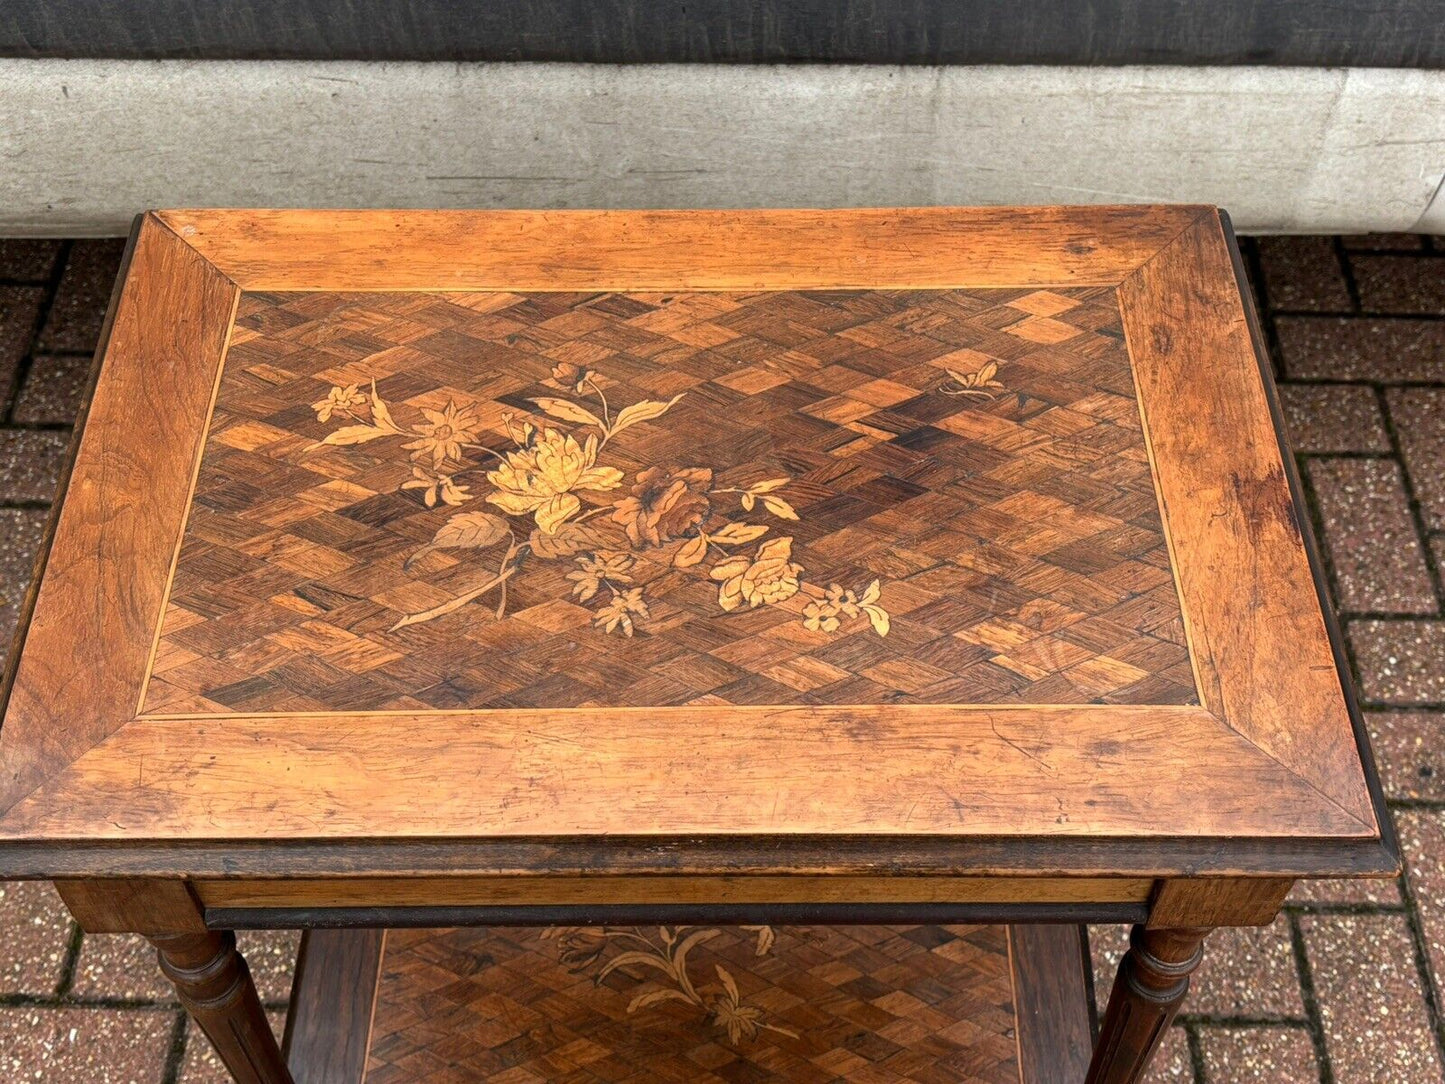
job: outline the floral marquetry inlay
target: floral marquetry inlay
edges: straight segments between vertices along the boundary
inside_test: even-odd
[[[838,631],[843,620],[865,615],[878,635],[887,635],[890,627],[877,578],[858,594],[833,583],[824,588],[804,581],[803,568],[792,560],[793,536],[773,536],[741,556],[731,550],[762,540],[772,525],[739,520],[737,514],[762,513],[782,521],[800,519],[782,492],[791,478],[766,478],[737,486],[717,487],[711,467],[649,466],[637,473],[629,488],[622,470],[599,461],[609,441],[631,427],[663,418],[685,393],[666,401],[641,400],[612,411],[592,369],[561,361],[549,377],[572,394],[589,392],[596,405],[572,398],[536,397],[529,401],[535,411],[564,425],[561,429],[502,414],[509,445],[500,450],[482,443],[482,422],[472,406],[449,400],[441,411],[422,408],[423,421],[400,427],[373,383],[367,395],[355,384],[335,388],[313,405],[319,422],[340,418],[350,422],[324,437],[320,446],[350,446],[395,436],[406,438],[415,477],[400,488],[423,491],[424,504],[466,505],[473,487],[457,478],[477,470],[470,457],[488,462],[486,500],[509,518],[479,510],[452,515],[407,562],[435,549],[503,551],[492,578],[440,605],[402,617],[391,630],[436,619],[494,593],[498,620],[506,616],[508,583],[528,559],[572,559],[578,567],[566,574],[577,601],[595,605],[594,626],[630,637],[649,617],[646,581],[638,583],[640,567],[683,569],[714,561],[707,573],[717,582],[720,610],[784,604],[802,594],[806,628]],[[523,539],[514,518],[532,516],[535,524]],[[583,496],[597,503],[583,511]]]
[[[1193,679],[1113,291],[1095,289],[626,294],[414,293],[244,294],[239,306],[142,704],[146,714],[714,704],[1195,702]]]

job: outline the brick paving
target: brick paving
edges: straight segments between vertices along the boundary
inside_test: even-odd
[[[1372,235],[1245,240],[1245,254],[1318,534],[1408,869],[1398,882],[1299,885],[1273,927],[1214,934],[1189,1002],[1161,1052],[1152,1080],[1198,1084],[1445,1084],[1445,813],[1445,328],[1445,239]],[[48,885],[0,884],[0,1074],[4,1079],[125,1084],[208,1084],[225,1080],[204,1041],[187,1023],[142,943],[123,937],[82,937]],[[120,253],[119,241],[0,241],[0,635],[8,639],[42,532]],[[297,937],[283,933],[243,936],[243,944],[279,1030]],[[1125,932],[1103,926],[1092,931],[1100,998],[1105,998]]]

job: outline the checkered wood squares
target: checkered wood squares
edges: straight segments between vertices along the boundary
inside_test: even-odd
[[[694,950],[688,965],[704,1001],[719,995],[718,964],[734,977],[742,1005],[762,1011],[761,1019],[793,1033],[766,1031],[733,1043],[703,1008],[671,1000],[626,1012],[635,995],[668,985],[652,968],[629,967],[593,984],[598,967],[570,968],[560,963],[557,942],[543,939],[539,931],[514,929],[388,930],[365,1084],[489,1081],[493,1084],[641,1084],[662,1081],[818,1084],[835,1081],[947,1081],[959,1084],[1019,1084],[1019,1073],[1004,927],[919,927],[780,927],[771,950],[759,957],[752,933],[726,928]]]
[[[143,713],[307,712],[600,705],[851,703],[1190,703],[1196,696],[1114,294],[1109,288],[664,294],[344,293],[247,294],[241,300],[145,696]],[[395,442],[316,448],[330,430],[309,406],[336,385],[374,381],[393,412],[471,402],[495,421],[502,407],[526,418],[532,397],[559,394],[548,373],[562,359],[595,368],[613,404],[685,394],[666,416],[619,435],[606,452],[628,477],[654,463],[712,467],[720,485],[785,475],[801,520],[783,524],[810,581],[862,587],[877,577],[893,626],[885,639],[857,620],[832,634],[805,629],[797,612],[774,606],[723,613],[705,566],[667,576],[635,638],[604,634],[569,596],[568,561],[532,562],[514,579],[505,619],[487,598],[431,622],[389,631],[402,615],[456,598],[488,577],[486,564],[464,550],[433,553],[408,571],[402,565],[456,509],[426,509],[418,492],[398,490],[412,467]],[[972,373],[992,359],[1004,389],[994,398],[944,395],[948,369]],[[507,444],[499,422],[480,439]]]

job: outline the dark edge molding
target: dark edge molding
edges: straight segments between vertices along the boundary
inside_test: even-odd
[[[204,916],[207,926],[214,929],[253,930],[267,929],[428,928],[478,926],[721,925],[877,925],[1029,923],[1074,924],[1089,922],[1124,924],[1142,922],[1148,913],[1146,904],[779,904],[699,904],[673,905],[583,905],[545,906],[272,908],[209,908]]]
[[[1098,1038],[1100,1025],[1096,984],[1090,941],[1090,932],[1087,925],[1081,925],[1079,945],[1083,970],[1086,982],[1086,992],[1090,1031],[1090,1047],[1096,1045]]]
[[[521,837],[480,842],[426,839],[214,843],[209,841],[44,841],[0,842],[0,878],[45,879],[80,877],[162,877],[226,878],[306,876],[318,878],[375,875],[487,875],[500,871],[573,874],[679,874],[703,868],[714,874],[784,873],[852,873],[860,875],[1179,877],[1203,876],[1338,877],[1394,875],[1399,856],[1376,840],[1121,839],[1043,839],[872,837],[683,837],[612,836],[606,839]]]
[[[3,726],[34,611],[85,430],[91,403],[108,349],[115,319],[141,229],[147,216],[143,212],[133,218],[83,391],[81,402],[40,545],[35,558],[31,580],[20,607],[0,685],[0,740],[3,740]]]
[[[1232,264],[1291,497],[1293,518],[1301,535],[1352,727],[1372,807],[1380,832],[1379,846],[1392,858],[1394,868],[1382,872],[1394,877],[1401,870],[1401,852],[1379,779],[1367,730],[1359,705],[1344,645],[1343,634],[1332,603],[1317,540],[1314,534],[1295,457],[1289,443],[1268,352],[1255,308],[1253,292],[1228,212],[1221,208],[1217,212]]]

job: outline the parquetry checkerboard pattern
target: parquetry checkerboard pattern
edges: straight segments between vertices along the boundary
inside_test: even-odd
[[[595,705],[854,703],[1188,703],[1196,696],[1113,291],[1099,289],[630,294],[364,293],[246,294],[240,304],[143,704],[144,713],[305,712]],[[629,636],[598,621],[597,601],[579,598],[577,556],[521,559],[502,589],[429,620],[406,625],[494,579],[500,549],[428,548],[452,515],[471,510],[505,518],[514,541],[536,530],[532,515],[487,502],[502,455],[539,442],[549,426],[583,444],[594,430],[538,408],[537,398],[578,399],[557,366],[584,371],[615,413],[636,402],[674,402],[664,415],[620,431],[596,458],[621,475],[609,494],[577,490],[579,521],[611,525],[604,503],[627,497],[647,470],[709,472],[711,490],[689,529],[715,531],[722,510],[769,528],[759,544],[710,546],[707,561],[688,568],[645,541],[628,557],[626,585],[645,600]],[[322,442],[355,419],[431,433],[450,404],[472,446],[451,449],[452,505],[410,482],[434,474],[436,439],[418,449],[400,437],[337,445]],[[860,594],[875,580],[887,635],[854,608],[834,627],[818,627],[815,608],[830,585]],[[744,517],[738,494],[772,478],[794,519],[758,505]],[[721,608],[717,568],[730,558],[779,590],[734,577],[735,609]],[[788,537],[788,560],[766,567],[757,545]],[[328,394],[359,403],[352,417],[319,417]],[[788,598],[786,563],[807,583]]]
[[[492,1081],[514,1084],[670,1081],[708,1082],[953,1081],[962,1084],[1016,1084],[1019,1078],[1005,931],[1002,927],[780,927],[762,955],[754,933],[739,929],[681,929],[675,943],[700,934],[684,961],[686,990],[656,966],[629,964],[595,979],[619,950],[603,943],[600,930],[580,930],[546,940],[540,930],[389,930],[368,1061],[367,1084]],[[663,930],[646,927],[617,931],[615,943],[635,951],[646,942],[661,946]]]

